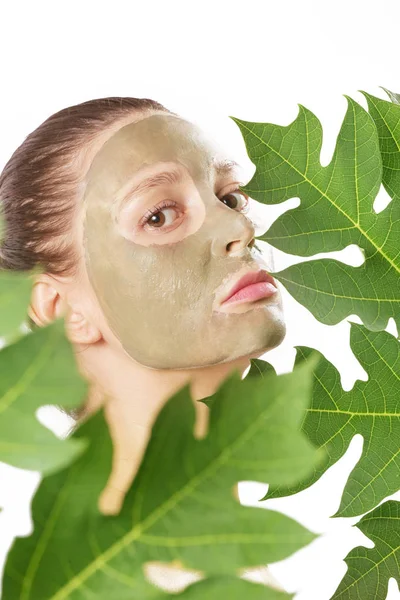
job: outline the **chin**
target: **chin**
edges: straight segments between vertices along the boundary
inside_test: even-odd
[[[249,359],[258,358],[264,354],[280,345],[284,339],[286,334],[286,327],[285,323],[282,319],[270,325],[260,341],[254,340],[249,344],[248,350],[238,343],[237,351],[229,353],[212,364],[219,364]]]
[[[281,319],[275,320],[267,326],[265,333],[261,338],[258,344],[255,344],[246,355],[249,359],[253,358],[257,358],[269,351],[279,346],[283,341],[286,335],[286,325],[282,317]]]

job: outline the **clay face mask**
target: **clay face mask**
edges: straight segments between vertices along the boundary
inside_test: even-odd
[[[252,309],[252,303],[242,304],[234,311],[228,313],[216,310],[216,293],[232,281],[232,276],[259,268],[260,254],[251,244],[254,234],[253,224],[243,211],[247,198],[240,192],[232,193],[239,185],[232,175],[218,176],[214,166],[225,158],[219,148],[194,124],[173,115],[154,114],[119,129],[102,147],[96,155],[89,170],[84,198],[84,251],[88,276],[110,327],[132,359],[148,367],[160,369],[174,369],[204,366],[228,361],[252,353],[256,355],[276,345],[283,339],[284,331],[279,292]],[[144,187],[145,179],[156,174],[158,179]]]

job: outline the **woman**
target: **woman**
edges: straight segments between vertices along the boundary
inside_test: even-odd
[[[0,176],[0,197],[6,230],[0,253],[2,269],[25,270],[41,264],[43,272],[34,279],[29,315],[41,327],[64,315],[66,334],[74,349],[78,367],[92,385],[81,415],[88,415],[103,405],[114,445],[113,468],[106,487],[99,500],[99,509],[106,514],[117,514],[139,466],[154,418],[164,402],[183,385],[189,382],[197,414],[195,436],[204,436],[207,429],[207,406],[196,401],[211,395],[234,368],[244,374],[252,359],[281,343],[285,332],[279,291],[254,243],[254,225],[248,216],[248,198],[239,188],[239,166],[197,127],[151,99],[105,98],[86,102],[58,111],[31,133],[14,153]]]

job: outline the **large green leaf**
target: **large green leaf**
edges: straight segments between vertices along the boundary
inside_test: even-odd
[[[36,410],[41,406],[51,404],[71,408],[79,406],[83,401],[87,385],[78,373],[72,349],[64,334],[63,320],[25,335],[16,342],[3,349],[0,353],[0,460],[17,467],[49,473],[67,464],[81,453],[85,446],[84,440],[60,440],[49,430],[40,424],[35,415]]]
[[[305,476],[321,456],[300,431],[300,423],[310,397],[315,358],[296,367],[294,373],[278,376],[272,372],[262,377],[241,380],[236,371],[207,402],[211,408],[209,433],[204,439],[195,439],[192,433],[194,425],[194,409],[188,386],[183,387],[165,405],[157,417],[141,467],[118,517],[102,516],[97,509],[97,500],[111,470],[111,443],[102,411],[88,421],[74,434],[74,438],[90,439],[90,448],[69,468],[44,479],[33,501],[32,514],[35,529],[31,537],[16,540],[12,548],[5,568],[3,600],[64,599],[153,598],[156,590],[143,575],[143,564],[149,561],[177,561],[185,568],[200,570],[209,575],[235,575],[238,568],[256,566],[282,559],[311,541],[315,536],[291,519],[277,512],[241,506],[234,496],[234,487],[239,480],[250,479],[287,484]]]
[[[373,511],[365,516],[357,523],[357,527],[369,538],[374,542],[375,546],[371,549],[362,546],[354,548],[347,556],[345,560],[349,568],[331,600],[386,600],[388,589],[388,580],[393,577],[400,585],[400,503],[395,501],[389,501],[380,505]]]
[[[358,314],[367,327],[373,330],[384,329],[392,315],[400,324],[400,254],[399,250],[400,230],[400,203],[391,203],[387,209],[378,214],[373,211],[373,203],[381,184],[382,165],[377,132],[373,118],[356,102],[346,95],[348,106],[339,134],[331,163],[323,168],[320,162],[322,139],[321,121],[310,111],[300,104],[297,118],[287,126],[245,121],[232,117],[242,132],[249,157],[256,166],[256,170],[250,182],[241,189],[251,197],[266,204],[276,204],[294,197],[300,197],[300,206],[284,213],[261,238],[284,252],[307,257],[323,252],[340,250],[351,244],[357,244],[366,256],[363,266],[352,267],[332,259],[313,260],[299,263],[274,275],[297,300],[310,310],[317,319],[327,324],[336,324],[350,314]],[[393,160],[399,162],[400,154],[398,150]],[[392,105],[399,115],[400,107]]]
[[[326,359],[322,358],[316,371],[312,403],[307,411],[303,426],[303,430],[314,444],[327,449],[326,461],[315,469],[314,473],[299,484],[288,488],[271,488],[267,494],[267,498],[290,495],[308,487],[344,454],[353,436],[358,433],[364,437],[363,453],[350,475],[344,490],[340,506],[336,516],[348,517],[362,514],[374,508],[381,500],[397,491],[400,486],[400,345],[397,339],[386,332],[372,332],[357,324],[351,324],[351,346],[355,355],[369,375],[368,382],[357,381],[351,391],[345,392],[341,386],[339,373]],[[308,355],[310,348],[298,348],[298,360]]]

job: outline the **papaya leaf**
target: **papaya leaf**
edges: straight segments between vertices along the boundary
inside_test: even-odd
[[[360,267],[353,267],[331,259],[312,260],[296,264],[273,274],[298,301],[311,311],[316,318],[326,324],[336,324],[351,314],[357,314],[370,330],[384,329],[392,316],[400,326],[400,255],[399,250],[400,228],[400,203],[392,203],[378,215],[373,210],[373,203],[381,184],[382,174],[382,163],[377,131],[373,119],[359,104],[346,95],[348,106],[339,134],[331,163],[323,168],[320,162],[322,139],[322,126],[317,117],[300,103],[298,117],[288,126],[250,122],[231,117],[241,130],[249,157],[256,167],[253,177],[242,190],[251,197],[266,204],[276,204],[297,196],[300,200],[300,206],[286,212],[277,219],[266,233],[259,238],[287,253],[308,257],[324,252],[341,250],[351,244],[358,244],[365,257],[365,262]],[[393,160],[400,161],[399,148]]]
[[[348,566],[348,570],[331,600],[366,600],[370,598],[374,600],[386,600],[388,591],[388,580],[393,577],[400,585],[400,503],[392,500],[379,505],[374,511],[364,516],[356,525],[362,532],[376,544],[372,549],[361,546],[357,547],[350,551],[345,560]]]
[[[9,342],[8,338],[17,334],[19,328],[26,319],[28,307],[32,286],[32,282],[25,272],[9,272],[0,270],[0,337],[6,338],[6,342]]]
[[[41,269],[37,267],[29,271],[24,271],[20,272],[14,271],[2,270],[1,265],[1,254],[0,257],[0,338],[3,338],[3,345],[12,342],[16,337],[20,337],[21,332],[18,333],[19,328],[26,319],[32,287],[32,278],[39,273]],[[3,238],[4,234],[4,220],[0,214],[0,242]]]
[[[251,359],[251,367],[247,375],[248,378],[255,377],[263,377],[272,373],[276,374],[274,367],[269,363],[265,361],[258,359]]]
[[[0,460],[16,467],[48,473],[65,466],[82,452],[86,445],[84,440],[60,440],[49,430],[40,424],[35,415],[36,410],[41,406],[51,404],[60,405],[65,408],[74,408],[82,403],[87,386],[77,371],[72,349],[64,334],[63,321],[60,321],[25,335],[16,342],[3,349],[0,353]]]
[[[392,219],[397,219],[397,225],[400,219],[400,134],[399,126],[400,124],[400,116],[399,95],[388,92],[391,96],[393,102],[386,101],[366,93],[362,92],[366,98],[368,105],[369,112],[375,123],[378,132],[378,136],[383,165],[383,185],[389,195],[393,199],[388,208],[392,207]],[[400,255],[400,236],[392,238],[388,230],[388,241],[391,237],[392,251]],[[397,295],[400,303],[400,294]],[[395,222],[392,226],[396,227]]]
[[[358,433],[364,437],[363,453],[350,475],[345,487],[339,509],[335,516],[350,517],[362,514],[370,510],[386,497],[398,491],[400,487],[400,345],[398,339],[386,332],[371,332],[359,324],[351,324],[351,347],[356,357],[368,374],[368,381],[357,381],[351,391],[345,392],[341,387],[339,373],[331,363],[322,357],[316,370],[312,401],[303,423],[303,430],[315,445],[327,449],[326,461],[315,469],[314,473],[298,484],[285,488],[271,486],[265,498],[279,497],[290,495],[309,487],[332,465],[344,454],[353,436]],[[310,348],[298,348],[299,359],[308,355]]]
[[[229,600],[242,600],[247,597],[253,600],[290,600],[293,596],[272,589],[263,585],[252,583],[248,581],[231,577],[212,577],[189,586],[182,593],[178,594],[168,595],[167,598],[175,598],[178,600],[220,600],[224,598],[229,598]]]
[[[400,94],[394,93],[385,88],[381,86],[382,88],[388,95],[392,101],[393,102],[397,104],[400,104]]]
[[[236,371],[217,390],[210,405],[210,427],[206,438],[196,439],[192,433],[195,421],[189,385],[184,386],[167,402],[158,415],[140,468],[119,515],[114,517],[101,515],[97,508],[97,500],[111,469],[111,443],[103,413],[99,412],[75,431],[73,438],[90,440],[90,448],[70,467],[43,479],[31,505],[35,531],[30,537],[17,539],[9,553],[3,580],[3,600],[72,599],[95,596],[98,600],[111,598],[154,598],[155,588],[144,576],[144,565],[151,561],[179,563],[183,568],[200,570],[206,575],[235,575],[238,569],[280,560],[310,542],[315,536],[293,520],[280,513],[259,508],[241,506],[234,496],[234,489],[238,481],[249,478],[277,483],[292,483],[308,472],[321,457],[300,430],[302,415],[309,402],[312,384],[312,370],[317,362],[314,357],[287,375],[242,379]]]

